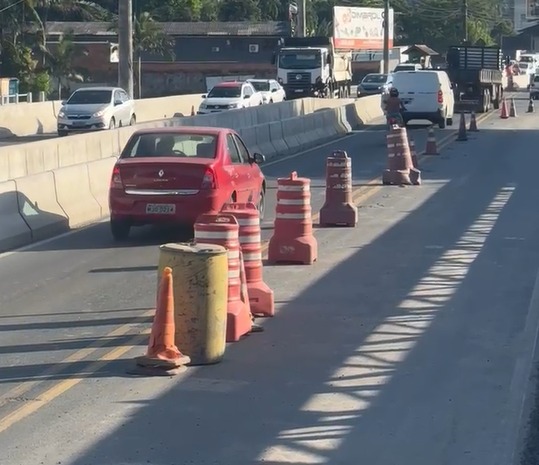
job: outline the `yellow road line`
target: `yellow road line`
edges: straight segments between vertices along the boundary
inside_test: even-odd
[[[37,396],[34,400],[28,401],[12,412],[0,419],[0,433],[37,411],[81,382],[85,377],[74,375],[57,383]],[[110,362],[116,360],[146,340],[150,331],[148,329],[127,341],[126,345],[115,348],[93,362],[89,362],[86,373],[94,373]],[[104,346],[107,342],[102,342],[91,348],[82,349],[74,353],[60,362],[56,366],[44,371],[41,376],[56,374],[66,367],[66,363],[72,363],[80,361],[96,352],[99,348]],[[366,185],[353,191],[353,200],[355,204],[362,203],[384,187],[376,184],[380,183],[380,177],[369,180]],[[0,406],[5,405],[10,398],[17,397],[29,391],[35,386],[45,381],[31,381],[22,384],[6,393],[0,397]],[[139,324],[132,323],[123,325],[104,336],[104,340],[111,337],[118,337],[126,334],[133,328]],[[438,150],[442,149],[451,143],[457,131],[452,131],[438,143]],[[488,113],[477,119],[478,123],[487,119],[492,113]],[[153,310],[144,313],[141,317],[152,316],[155,312]],[[262,252],[266,253],[268,246],[268,241],[262,245]],[[313,216],[313,223],[319,220],[319,212]],[[420,160],[424,159],[423,155]]]

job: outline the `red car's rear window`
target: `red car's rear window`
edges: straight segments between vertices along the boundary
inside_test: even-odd
[[[120,158],[138,158],[161,157],[194,158],[200,158],[213,159],[216,155],[216,144],[217,138],[215,135],[180,133],[182,134],[160,133],[154,134],[143,134],[132,138],[125,148]]]

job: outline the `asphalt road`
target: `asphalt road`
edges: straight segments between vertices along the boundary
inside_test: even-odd
[[[539,217],[534,214],[539,193],[538,116],[524,114],[526,102],[521,101],[517,119],[501,120],[495,115],[482,122],[479,134],[469,134],[468,142],[455,142],[451,130],[437,131],[443,155],[420,161],[424,185],[400,188],[369,182],[385,168],[385,132],[375,126],[314,150],[263,167],[271,183],[293,170],[313,180],[313,209],[318,210],[323,202],[324,159],[333,149],[345,149],[353,159],[355,199],[360,206],[360,224],[355,228],[316,229],[320,259],[314,266],[265,266],[265,278],[275,291],[278,315],[263,322],[266,331],[229,346],[225,362],[211,367],[192,368],[177,378],[132,378],[125,374],[135,356],[144,352],[155,296],[157,244],[178,239],[173,232],[142,228],[124,247],[113,245],[105,223],[0,257],[0,465],[101,465],[266,464],[472,465],[509,465],[521,422],[522,393],[528,392],[528,374],[535,357],[533,350],[539,317],[536,280],[539,261]],[[411,130],[419,148],[424,149],[426,130]],[[271,215],[265,223],[264,238],[270,238]],[[268,212],[274,210],[274,189],[270,189]]]

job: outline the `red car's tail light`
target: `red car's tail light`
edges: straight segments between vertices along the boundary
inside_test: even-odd
[[[444,102],[444,99],[442,90],[439,90],[438,93],[438,103],[441,104]]]
[[[116,165],[113,170],[110,187],[112,188],[110,189],[123,189],[123,185],[121,177],[120,168]]]
[[[217,188],[217,184],[215,175],[214,171],[208,168],[205,172],[202,181],[201,188],[204,189],[215,189]]]

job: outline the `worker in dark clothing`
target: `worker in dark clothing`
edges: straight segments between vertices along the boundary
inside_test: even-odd
[[[395,119],[399,125],[403,125],[404,123],[402,115],[402,111],[406,110],[399,96],[398,88],[390,88],[389,96],[386,101],[385,107],[386,113],[386,118],[389,125],[389,119]]]

